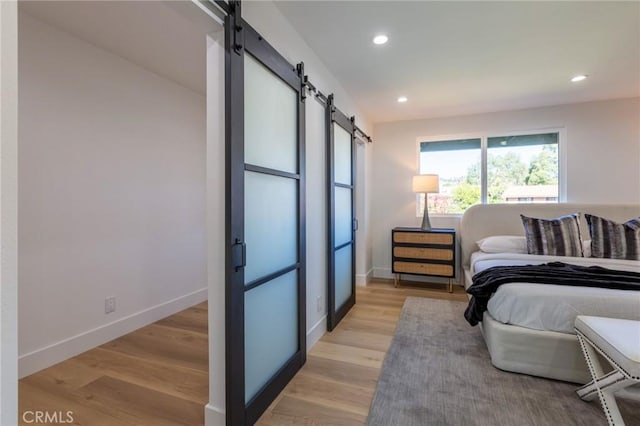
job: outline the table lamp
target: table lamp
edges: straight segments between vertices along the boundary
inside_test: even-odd
[[[427,231],[432,229],[428,214],[428,193],[439,193],[439,177],[435,174],[423,174],[414,176],[412,184],[414,194],[415,193],[425,193],[425,201],[424,212],[421,229]]]

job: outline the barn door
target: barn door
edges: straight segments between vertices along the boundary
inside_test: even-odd
[[[355,123],[333,105],[333,95],[328,97],[326,118],[327,126],[327,163],[329,212],[328,235],[328,303],[328,329],[332,331],[355,303],[355,232],[357,228],[357,222],[355,218],[354,176],[355,162]]]
[[[305,312],[304,116],[304,103],[301,95],[303,70],[290,64],[236,13],[226,18],[226,153],[227,157],[226,314],[227,424],[253,424],[305,362],[306,351]]]

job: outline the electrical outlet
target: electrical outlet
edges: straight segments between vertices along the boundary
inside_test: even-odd
[[[116,298],[114,297],[109,297],[105,299],[105,314],[108,314],[116,311]]]
[[[317,296],[316,300],[317,304],[317,312],[320,313],[322,312],[322,300],[321,296]]]

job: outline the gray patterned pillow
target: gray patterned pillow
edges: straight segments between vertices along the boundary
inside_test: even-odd
[[[524,227],[527,244],[528,254],[559,256],[583,257],[583,253],[582,242],[579,225],[579,213],[577,213],[549,220],[545,219],[533,218],[521,215],[521,217]]]
[[[591,237],[591,257],[598,258],[605,258],[635,260],[640,260],[640,217],[632,219],[622,224],[593,215],[585,214]]]

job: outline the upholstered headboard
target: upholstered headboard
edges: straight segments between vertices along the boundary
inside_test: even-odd
[[[524,235],[524,230],[520,216],[522,214],[529,216],[550,219],[567,214],[579,212],[593,214],[613,220],[623,222],[631,218],[640,216],[640,204],[589,204],[555,203],[541,204],[501,204],[475,205],[465,211],[460,224],[460,231],[461,263],[464,269],[469,266],[470,257],[473,252],[478,250],[476,241],[491,235]],[[581,231],[584,239],[589,239],[589,231],[583,214],[581,216]]]

